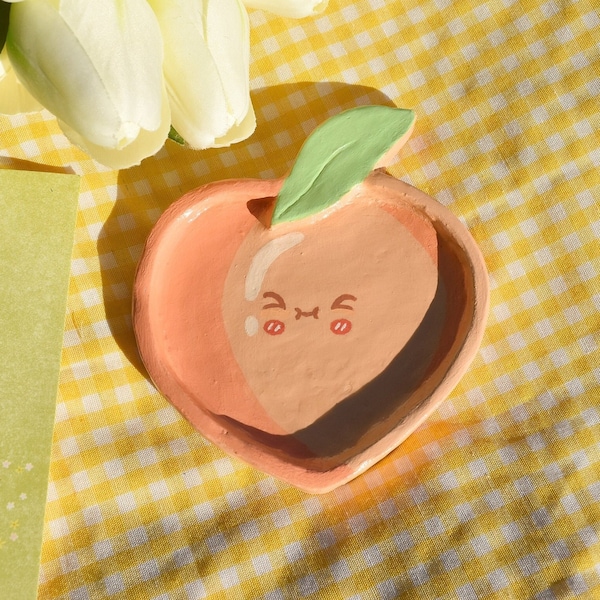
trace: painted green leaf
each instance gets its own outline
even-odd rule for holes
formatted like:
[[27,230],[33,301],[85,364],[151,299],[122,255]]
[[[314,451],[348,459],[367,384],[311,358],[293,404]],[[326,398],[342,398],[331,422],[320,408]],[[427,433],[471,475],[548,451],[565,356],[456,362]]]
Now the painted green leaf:
[[341,113],[323,123],[306,140],[289,175],[285,181],[276,200],[271,225],[301,219],[321,211],[334,204],[357,184],[363,181],[387,152],[410,131],[414,123],[415,117],[414,111],[383,106],[361,106]]

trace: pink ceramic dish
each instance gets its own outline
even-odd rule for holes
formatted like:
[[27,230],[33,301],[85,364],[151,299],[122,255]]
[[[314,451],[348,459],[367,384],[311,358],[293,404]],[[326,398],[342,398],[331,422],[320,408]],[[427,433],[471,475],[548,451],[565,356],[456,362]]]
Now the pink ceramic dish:
[[229,453],[308,492],[324,493],[354,478],[397,447],[447,397],[474,358],[482,338],[488,311],[488,276],[482,256],[470,233],[449,210],[424,193],[378,169],[342,195],[338,201],[309,215],[272,225],[273,204],[285,180],[228,180],[206,185],[183,196],[164,213],[149,237],[137,273],[134,288],[133,323],[141,357],[155,385],[202,434]]

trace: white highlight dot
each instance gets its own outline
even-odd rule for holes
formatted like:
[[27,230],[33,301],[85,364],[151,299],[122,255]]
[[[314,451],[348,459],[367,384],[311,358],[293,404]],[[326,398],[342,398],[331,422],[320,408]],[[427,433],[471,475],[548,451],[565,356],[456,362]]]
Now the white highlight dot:
[[258,331],[259,327],[259,323],[257,318],[253,316],[248,316],[245,321],[245,330],[248,336],[253,337]]

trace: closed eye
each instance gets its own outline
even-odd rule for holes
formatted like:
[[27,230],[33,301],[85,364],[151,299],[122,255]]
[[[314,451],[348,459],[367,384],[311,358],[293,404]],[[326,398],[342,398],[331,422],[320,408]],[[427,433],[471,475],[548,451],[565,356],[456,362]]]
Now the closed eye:
[[274,300],[274,302],[269,303],[263,306],[262,309],[277,308],[286,309],[286,305],[284,299],[278,294],[274,292],[265,292],[262,297],[266,299],[268,298]]
[[346,303],[349,301],[356,301],[357,299],[356,297],[350,294],[342,294],[334,300],[331,306],[331,309],[341,309],[354,310],[353,306]]

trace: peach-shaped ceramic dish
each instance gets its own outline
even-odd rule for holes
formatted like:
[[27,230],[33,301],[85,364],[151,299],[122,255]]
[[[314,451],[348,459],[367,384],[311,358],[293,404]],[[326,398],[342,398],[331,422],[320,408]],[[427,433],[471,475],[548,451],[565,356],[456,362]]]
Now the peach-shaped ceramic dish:
[[[157,387],[201,433],[228,452],[308,492],[326,492],[355,477],[398,446],[449,394],[477,352],[484,330],[488,308],[488,280],[484,261],[470,233],[451,212],[426,194],[378,170],[338,193],[339,198],[318,210],[275,222],[285,180],[229,180],[206,185],[183,196],[164,213],[149,238],[138,269],[134,289],[134,327],[141,357]],[[371,167],[407,132],[402,130],[380,147]],[[316,197],[321,202],[323,186]]]

